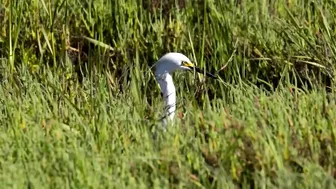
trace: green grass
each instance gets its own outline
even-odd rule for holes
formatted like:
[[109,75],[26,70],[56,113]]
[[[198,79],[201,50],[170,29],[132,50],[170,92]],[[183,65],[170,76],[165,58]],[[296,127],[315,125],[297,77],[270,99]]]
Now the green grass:
[[[330,188],[335,188],[336,141],[335,136],[336,105],[334,87],[334,73],[336,56],[335,1],[320,2],[295,0],[259,1],[230,1],[223,3],[208,0],[189,3],[177,10],[172,2],[161,11],[154,1],[148,5],[146,1],[68,0],[14,1],[0,0],[0,172],[1,188],[235,188]],[[159,126],[163,107],[159,89],[150,68],[158,58],[167,51],[177,51],[185,53],[200,66],[218,74],[221,80],[204,80],[203,76],[179,72],[174,75],[179,104],[174,126],[154,139],[154,126]]]
[[[128,91],[118,96],[111,96],[105,75],[99,75],[96,84],[86,80],[80,86],[77,82],[67,88],[76,94],[72,95],[61,92],[66,90],[61,82],[63,78],[46,71],[46,75],[42,82],[38,78],[24,71],[18,75],[17,82],[3,81],[0,96],[2,105],[0,119],[2,123],[0,139],[1,148],[0,163],[1,170],[0,179],[4,186],[21,188],[29,185],[35,188],[62,188],[66,187],[83,188],[111,187],[133,188],[153,186],[163,188],[171,186],[195,188],[215,186],[221,188],[240,184],[247,185],[254,181],[256,186],[263,187],[277,186],[320,187],[334,186],[335,133],[334,128],[336,117],[335,95],[318,90],[307,93],[283,89],[269,95],[257,88],[249,86],[236,87],[232,86],[225,99],[217,99],[206,105],[199,107],[193,99],[183,101],[183,108],[178,109],[184,113],[183,119],[176,119],[175,126],[157,140],[153,140],[151,126],[160,116],[157,109],[146,121],[144,109],[153,109],[160,108],[161,99],[157,97],[151,106],[130,96]],[[180,99],[193,96],[193,91],[179,95]],[[327,95],[332,97],[327,102]]]

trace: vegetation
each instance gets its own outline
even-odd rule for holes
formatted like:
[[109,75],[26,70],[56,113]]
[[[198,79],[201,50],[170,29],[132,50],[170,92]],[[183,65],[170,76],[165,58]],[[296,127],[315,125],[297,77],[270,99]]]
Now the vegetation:
[[[0,0],[0,124],[0,182],[3,188],[221,188],[273,187],[278,188],[335,188],[336,164],[335,144],[336,105],[334,87],[336,52],[336,1],[295,0],[255,1],[238,0],[224,1],[201,0],[195,1],[179,0],[162,3],[158,0],[147,1],[125,0],[57,0],[23,1]],[[177,89],[179,106],[174,126],[154,139],[153,134],[154,126],[160,126],[159,120],[163,107],[159,89],[155,81],[151,68],[158,58],[168,51],[179,51],[190,57],[199,66],[218,74],[221,79],[213,80],[195,74],[175,73],[174,78]]]

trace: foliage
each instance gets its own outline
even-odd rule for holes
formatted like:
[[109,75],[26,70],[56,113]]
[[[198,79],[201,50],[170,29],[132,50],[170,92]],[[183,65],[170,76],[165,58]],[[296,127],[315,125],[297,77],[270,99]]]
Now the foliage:
[[[238,0],[222,1],[203,0],[193,1],[181,0],[162,3],[158,0],[148,1],[122,0],[66,0],[14,1],[0,0],[0,109],[1,134],[0,181],[4,187],[59,188],[146,188],[150,187],[165,188],[205,188],[264,187],[325,188],[334,186],[335,168],[335,97],[333,86],[336,55],[336,14],[334,1],[267,0],[253,1]],[[199,75],[176,73],[174,79],[178,91],[179,111],[175,124],[167,133],[160,133],[157,139],[153,138],[153,126],[160,124],[162,101],[158,87],[154,79],[151,68],[157,59],[168,51],[178,51],[187,55],[199,66],[219,75],[221,80],[211,80]]]

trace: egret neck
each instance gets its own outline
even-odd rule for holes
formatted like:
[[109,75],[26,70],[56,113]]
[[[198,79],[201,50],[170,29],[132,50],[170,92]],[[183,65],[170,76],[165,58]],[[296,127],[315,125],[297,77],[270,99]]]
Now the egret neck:
[[160,70],[157,70],[156,74],[156,79],[160,86],[161,92],[165,101],[165,116],[163,117],[163,121],[164,127],[167,123],[167,119],[168,117],[170,121],[173,120],[175,114],[176,106],[176,92],[175,88],[171,74],[167,72],[161,73],[160,74]]

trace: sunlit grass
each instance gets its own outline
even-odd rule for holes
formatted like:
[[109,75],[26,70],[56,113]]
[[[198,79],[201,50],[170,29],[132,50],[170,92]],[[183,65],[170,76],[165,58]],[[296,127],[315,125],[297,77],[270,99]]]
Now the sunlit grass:
[[[21,187],[30,185],[35,188],[48,187],[64,188],[65,186],[78,188],[87,187],[145,187],[151,186],[164,187],[172,186],[181,187],[227,187],[239,183],[248,185],[254,182],[255,186],[282,187],[293,185],[308,187],[333,185],[335,132],[333,128],[336,119],[334,94],[327,94],[333,97],[328,101],[326,92],[318,90],[307,93],[284,88],[270,95],[260,89],[246,85],[239,87],[228,85],[232,88],[224,99],[216,99],[203,107],[197,106],[192,94],[184,93],[180,98],[184,106],[178,109],[178,115],[174,126],[167,133],[160,135],[157,140],[153,140],[152,124],[159,124],[161,97],[156,97],[151,107],[155,112],[149,119],[142,116],[149,107],[139,108],[139,102],[125,94],[110,97],[105,75],[96,75],[99,82],[94,84],[87,80],[79,87],[72,86],[73,100],[65,94],[64,83],[58,83],[59,78],[51,72],[47,72],[43,82],[38,81],[40,77],[24,72],[18,75],[17,83],[4,81],[0,90],[1,112],[0,119],[2,124],[0,142],[2,147],[0,159],[1,168],[0,181],[10,187]],[[183,100],[188,97],[190,101]]]
[[[331,1],[318,2],[312,1],[230,1],[225,3],[210,1],[189,2],[177,9],[172,6],[164,10],[141,1],[93,1],[89,0],[83,1],[14,1],[0,0],[0,147],[0,182],[4,188],[228,188],[255,186],[259,188],[332,188],[335,184],[335,134],[336,106],[333,86],[335,54],[335,4]],[[175,73],[174,77],[178,98],[178,108],[174,126],[154,139],[154,127],[159,125],[163,107],[159,89],[150,68],[158,58],[168,51],[178,51],[186,54],[199,66],[216,73],[220,76],[221,80],[212,80],[190,73]]]

